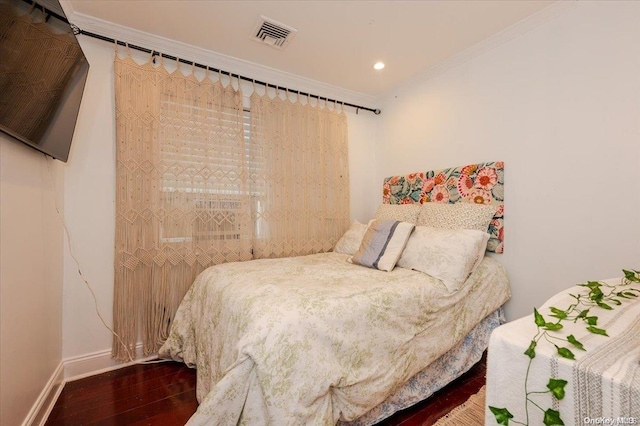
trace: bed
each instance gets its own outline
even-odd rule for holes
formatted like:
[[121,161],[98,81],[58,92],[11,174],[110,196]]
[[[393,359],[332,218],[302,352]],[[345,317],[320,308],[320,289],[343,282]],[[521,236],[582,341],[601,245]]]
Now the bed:
[[[197,397],[200,404],[189,425],[234,424],[358,424],[373,424],[401,409],[420,401],[466,371],[479,360],[492,330],[503,321],[501,307],[510,296],[506,272],[497,260],[484,255],[475,261],[470,275],[452,292],[448,281],[408,267],[396,267],[387,272],[350,263],[358,255],[331,252],[291,258],[257,260],[216,265],[199,275],[178,309],[169,337],[159,352],[161,356],[183,362],[197,369]],[[448,200],[451,204],[466,201],[458,187],[460,180],[470,196],[484,196],[499,204],[491,221],[492,243],[488,236],[483,242],[490,251],[502,252],[503,246],[501,188],[496,188],[496,197],[491,192],[492,187],[503,184],[502,162],[476,165],[388,178],[384,181],[383,198],[386,204],[421,204],[433,201],[444,187],[450,192]],[[492,168],[496,177],[473,194],[466,179],[479,182],[487,168]]]

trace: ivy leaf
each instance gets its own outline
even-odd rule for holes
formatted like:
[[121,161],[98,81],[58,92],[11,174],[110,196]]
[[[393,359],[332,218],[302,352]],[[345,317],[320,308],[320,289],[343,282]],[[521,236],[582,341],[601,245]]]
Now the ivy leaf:
[[563,328],[563,325],[558,323],[556,323],[546,322],[544,326],[544,327],[546,330],[555,331],[559,330]]
[[553,314],[551,316],[561,319],[563,319],[567,318],[567,313],[564,311],[554,307],[551,307],[550,310],[551,310]]
[[546,426],[550,426],[557,425],[564,426],[564,423],[560,417],[560,412],[552,409],[547,409],[544,414],[544,417],[543,422]]
[[567,348],[563,347],[560,347],[556,346],[558,354],[559,355],[564,358],[573,360],[576,358],[575,357],[572,351]]
[[565,392],[564,388],[568,382],[565,380],[559,379],[555,379],[551,378],[546,386],[557,400],[561,400],[565,397]]
[[535,358],[536,355],[535,350],[537,343],[535,340],[532,340],[528,348],[524,353],[526,355],[530,358],[532,359]]
[[606,334],[606,330],[598,328],[593,326],[588,326],[590,327],[585,328],[589,331],[595,334],[602,335],[609,337],[607,333]]
[[625,295],[632,297],[637,297],[639,296],[631,292],[624,292]]
[[599,282],[595,281],[588,281],[587,283],[583,284],[579,284],[579,286],[586,287],[590,289],[591,290],[595,290],[600,288],[601,286],[601,284]]
[[567,338],[567,341],[579,349],[584,351],[585,350],[583,344],[576,339],[573,335],[569,335]]
[[604,297],[604,293],[598,288],[594,289],[592,289],[589,295],[590,299],[595,302],[599,304],[602,300]]
[[623,292],[617,292],[616,295],[617,296],[621,298],[628,299],[630,298]]
[[586,317],[585,319],[588,325],[593,326],[597,325],[598,317],[596,316],[588,316],[590,317]]
[[537,310],[538,309],[534,308],[534,314],[535,324],[540,327],[541,327],[545,326],[546,322],[543,317]]
[[509,419],[513,418],[513,415],[505,408],[498,408],[490,406],[489,407],[489,408],[494,415],[498,424],[508,426],[509,422]]
[[600,307],[607,310],[612,310],[613,308],[609,305],[603,302],[598,301],[597,304]]
[[638,273],[638,271],[628,270],[624,270],[625,269],[622,270],[624,274],[626,279],[633,282],[640,282],[640,276]]
[[589,311],[589,309],[588,309],[581,311],[579,315],[578,314],[576,318],[586,318],[587,315]]
[[618,306],[622,304],[621,301],[611,298],[613,299],[609,299],[615,304],[618,305]]

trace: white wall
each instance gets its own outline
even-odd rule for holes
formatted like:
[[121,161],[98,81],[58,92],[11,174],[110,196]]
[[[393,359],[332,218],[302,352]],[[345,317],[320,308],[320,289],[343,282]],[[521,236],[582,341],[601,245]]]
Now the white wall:
[[63,359],[111,348],[111,334],[103,325],[96,312],[96,307],[108,325],[112,324],[113,276],[115,221],[115,118],[113,81],[113,44],[94,41],[86,43],[86,38],[81,38],[82,47],[90,67],[69,159],[65,171],[65,218],[70,233],[72,250],[79,263],[83,275],[95,293],[97,304],[93,300],[92,294],[78,273],[78,268],[65,241],[63,308]]
[[378,141],[375,181],[379,183],[386,176],[493,160],[505,160],[505,254],[497,256],[507,268],[512,284],[513,297],[506,307],[510,319],[531,313],[532,309],[560,290],[586,280],[620,276],[622,267],[640,269],[640,198],[638,189],[640,157],[640,2],[577,2],[572,10],[524,34],[437,76],[394,91],[382,106],[381,137]]
[[[373,178],[376,162],[378,158],[378,152],[376,148],[379,132],[380,116],[374,115],[370,112],[361,112],[357,115],[352,112],[348,113],[349,139],[349,166],[350,180],[351,214],[353,219],[365,223],[372,218],[378,205],[382,199],[382,183]],[[373,210],[371,197],[375,199]]]
[[0,388],[0,425],[21,424],[61,361],[62,275],[62,260],[63,238],[61,221],[55,210],[54,196],[58,197],[61,204],[63,175],[61,163],[46,158],[42,154],[0,133]]
[[[80,263],[82,271],[96,295],[98,309],[108,325],[112,325],[113,280],[115,217],[115,117],[113,79],[113,45],[83,36],[80,41],[90,64],[90,69],[70,156],[65,171],[65,216],[71,236],[73,250]],[[111,349],[111,334],[101,323],[96,313],[92,296],[79,276],[73,259],[65,252],[64,264],[63,327],[63,359]],[[370,179],[374,158],[377,117],[365,110],[357,114],[347,110],[348,118],[352,217],[367,221],[369,214],[364,197],[373,188],[379,186]],[[245,95],[251,92],[251,84],[243,88]],[[260,74],[251,76],[260,80]]]

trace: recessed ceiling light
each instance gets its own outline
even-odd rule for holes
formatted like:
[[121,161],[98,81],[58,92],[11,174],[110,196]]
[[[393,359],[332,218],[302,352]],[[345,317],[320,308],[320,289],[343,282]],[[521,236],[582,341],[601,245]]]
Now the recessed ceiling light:
[[382,62],[376,62],[373,67],[377,70],[382,70],[385,66],[386,65]]

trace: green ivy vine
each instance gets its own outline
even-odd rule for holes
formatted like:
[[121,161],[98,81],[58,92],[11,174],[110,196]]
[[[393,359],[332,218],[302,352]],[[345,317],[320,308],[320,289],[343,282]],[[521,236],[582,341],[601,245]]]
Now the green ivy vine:
[[588,293],[570,295],[575,301],[565,309],[551,307],[549,316],[555,319],[549,321],[534,308],[534,321],[537,327],[537,332],[524,353],[529,359],[525,379],[525,408],[526,418],[522,421],[514,420],[513,414],[506,408],[489,407],[498,424],[507,426],[511,423],[529,426],[529,409],[540,409],[544,414],[543,422],[545,426],[564,425],[560,412],[549,408],[545,410],[530,397],[535,394],[550,394],[557,400],[562,400],[565,395],[565,387],[568,381],[560,378],[550,378],[544,390],[532,391],[528,389],[529,374],[532,362],[536,355],[536,348],[542,340],[556,347],[558,356],[571,360],[575,359],[574,351],[585,351],[584,345],[572,335],[561,337],[552,333],[563,328],[563,321],[583,322],[587,331],[592,333],[608,337],[607,330],[598,327],[597,309],[612,310],[614,305],[621,305],[625,299],[632,299],[640,296],[640,290],[630,287],[631,283],[640,283],[640,270],[623,270],[624,276],[620,285],[612,285],[592,280],[578,286],[588,289]]

